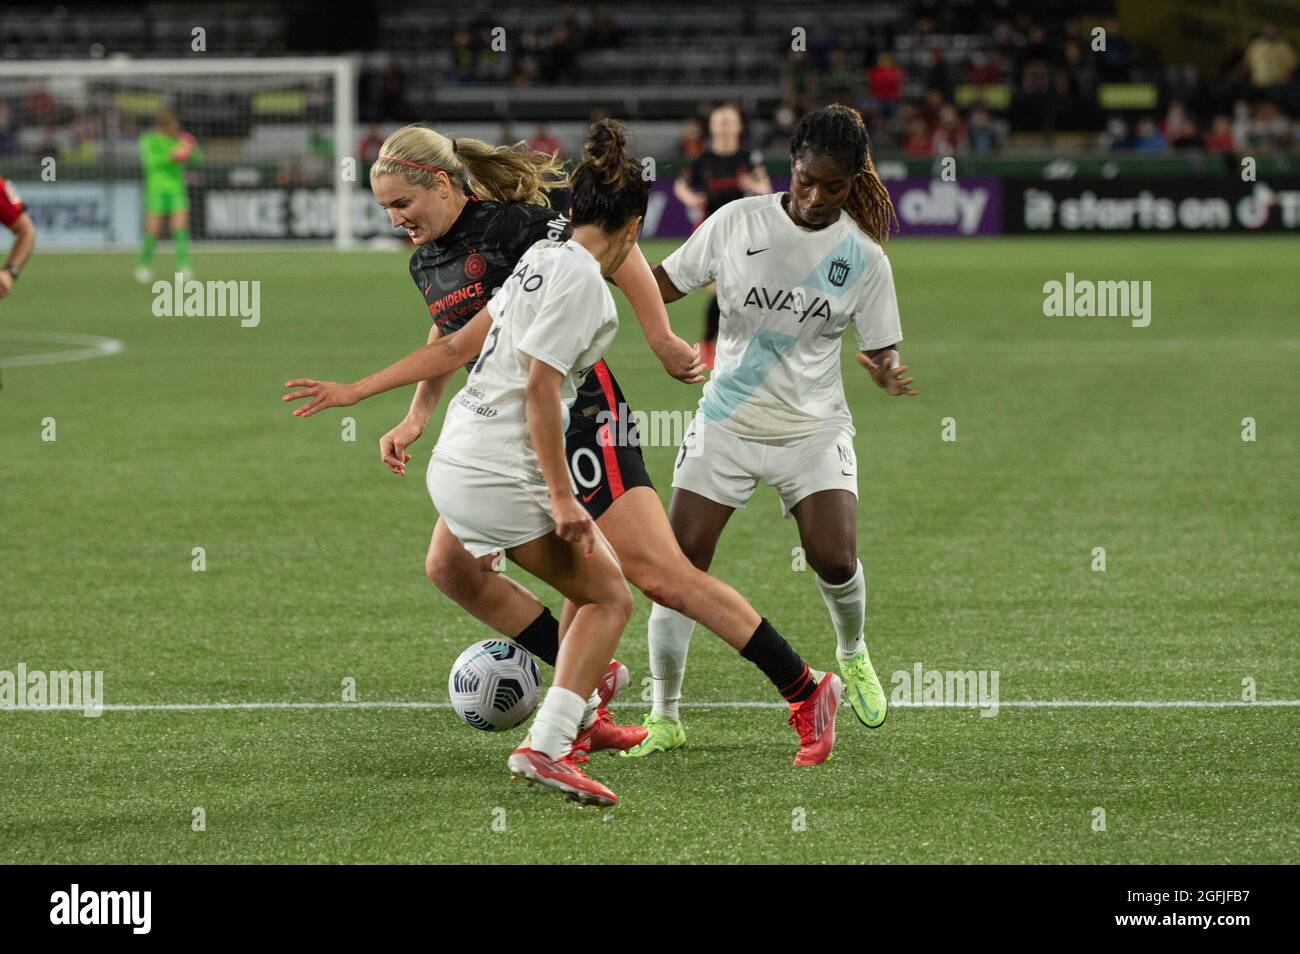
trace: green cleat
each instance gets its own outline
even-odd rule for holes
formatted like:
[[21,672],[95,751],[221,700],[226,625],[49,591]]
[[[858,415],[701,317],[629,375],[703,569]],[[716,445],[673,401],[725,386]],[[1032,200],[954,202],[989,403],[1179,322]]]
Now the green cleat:
[[651,713],[646,716],[643,723],[647,733],[643,741],[635,746],[619,753],[621,757],[641,758],[657,752],[665,752],[684,746],[686,739],[685,733],[680,721]]
[[845,696],[860,722],[870,728],[876,728],[884,723],[887,713],[887,697],[872,666],[867,651],[863,650],[848,659],[839,659],[839,666],[845,685]]

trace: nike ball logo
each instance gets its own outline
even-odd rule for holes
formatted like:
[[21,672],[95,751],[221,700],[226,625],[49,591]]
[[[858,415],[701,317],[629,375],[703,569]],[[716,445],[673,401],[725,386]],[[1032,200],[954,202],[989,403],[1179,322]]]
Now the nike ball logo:
[[748,249],[748,247],[746,252],[747,256],[751,256],[766,251],[769,247],[756,250]]

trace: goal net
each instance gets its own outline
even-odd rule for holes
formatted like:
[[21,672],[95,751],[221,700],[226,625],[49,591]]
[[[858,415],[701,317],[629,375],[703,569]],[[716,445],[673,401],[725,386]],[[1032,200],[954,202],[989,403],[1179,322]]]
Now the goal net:
[[128,248],[140,243],[144,206],[140,137],[154,128],[164,109],[173,111],[181,129],[193,137],[197,146],[183,171],[195,241],[328,241],[345,248],[358,238],[389,231],[386,219],[369,197],[364,168],[357,166],[355,65],[348,57],[146,60],[115,58],[85,61],[0,61],[0,174],[13,183],[36,223],[42,248]]

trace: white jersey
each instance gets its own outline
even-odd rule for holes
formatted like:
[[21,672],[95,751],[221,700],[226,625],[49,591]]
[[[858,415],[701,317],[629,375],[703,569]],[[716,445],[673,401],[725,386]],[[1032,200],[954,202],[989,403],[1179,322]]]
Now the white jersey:
[[495,473],[535,482],[544,480],[526,421],[526,385],[533,358],[540,360],[563,374],[559,396],[565,428],[568,422],[568,406],[576,399],[577,387],[610,346],[618,327],[616,306],[594,257],[579,242],[538,241],[521,258],[510,276],[487,305],[493,323],[467,382],[451,402],[433,455]]
[[825,229],[811,230],[796,226],[781,205],[782,193],[733,200],[709,217],[662,265],[673,285],[684,293],[716,281],[721,319],[713,375],[704,387],[698,414],[739,436],[754,439],[789,439],[852,424],[844,396],[840,365],[840,337],[852,322],[859,349],[866,351],[892,345],[902,338],[891,267],[882,249],[845,213]]

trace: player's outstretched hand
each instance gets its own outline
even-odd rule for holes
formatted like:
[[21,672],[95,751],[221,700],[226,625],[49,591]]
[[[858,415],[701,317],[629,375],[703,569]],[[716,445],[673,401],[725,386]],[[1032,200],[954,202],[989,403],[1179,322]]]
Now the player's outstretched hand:
[[285,383],[286,388],[298,387],[304,389],[283,396],[284,401],[308,399],[308,403],[297,408],[292,412],[294,416],[310,416],[329,407],[351,406],[357,403],[359,396],[354,385],[300,378],[291,380]]
[[556,532],[559,537],[567,542],[575,544],[581,547],[584,557],[591,556],[595,543],[595,525],[589,514],[577,501],[575,497],[568,496],[558,499],[552,498],[553,517],[556,524]]
[[658,351],[658,355],[667,373],[676,379],[685,383],[699,383],[704,381],[707,367],[701,359],[698,345],[693,346],[678,336],[674,335],[668,340],[667,345]]
[[896,354],[891,352],[883,355],[879,364],[864,353],[860,352],[856,356],[857,360],[868,370],[876,384],[893,396],[902,395],[913,396],[918,392],[910,386],[914,379],[910,377],[903,378],[903,374],[908,370],[908,366],[893,364],[897,359]]
[[13,285],[13,279],[11,273],[4,269],[0,269],[0,300],[8,295]]
[[417,440],[423,434],[423,427],[417,423],[405,418],[401,423],[381,437],[379,446],[382,463],[398,476],[405,476],[405,464],[411,460],[411,456],[405,453],[406,448]]

